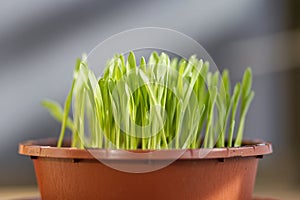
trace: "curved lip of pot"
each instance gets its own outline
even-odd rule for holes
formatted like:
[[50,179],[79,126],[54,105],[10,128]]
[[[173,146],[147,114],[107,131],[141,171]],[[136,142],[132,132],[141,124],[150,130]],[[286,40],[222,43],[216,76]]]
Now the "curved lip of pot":
[[[112,160],[158,160],[162,160],[178,158],[179,153],[181,155],[179,159],[217,159],[237,157],[255,157],[260,158],[264,155],[270,154],[273,152],[271,143],[258,140],[243,140],[243,146],[239,147],[232,147],[204,149],[205,148],[191,149],[181,149],[159,150],[133,150],[111,149],[82,149],[67,147],[70,143],[65,141],[64,147],[55,147],[57,139],[51,138],[44,139],[26,141],[19,144],[19,154],[26,155],[33,157],[61,158],[78,159],[96,159],[93,155],[97,154],[97,158]],[[91,151],[95,151],[92,154]],[[130,154],[127,152],[133,152]]]

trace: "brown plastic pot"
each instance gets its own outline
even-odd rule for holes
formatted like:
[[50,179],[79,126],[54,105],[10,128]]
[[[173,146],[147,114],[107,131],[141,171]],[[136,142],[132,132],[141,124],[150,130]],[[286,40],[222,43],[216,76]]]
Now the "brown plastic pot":
[[[60,148],[53,147],[56,142],[54,139],[43,139],[45,140],[28,141],[19,145],[19,153],[30,156],[33,161],[40,193],[43,200],[64,199],[134,199],[162,199],[223,200],[251,200],[255,181],[258,159],[272,152],[272,147],[270,143],[256,142],[244,142],[243,147],[233,148],[214,148],[203,158],[199,158],[203,149],[185,150],[181,157],[166,167],[152,172],[144,173],[129,173],[123,172],[110,168],[93,157],[89,151],[66,147]],[[101,158],[109,162],[113,162],[123,165],[130,166],[154,164],[173,158],[179,150],[160,150],[151,156],[144,154],[143,150],[134,151],[136,156],[129,157],[120,150],[101,149],[99,154]]]

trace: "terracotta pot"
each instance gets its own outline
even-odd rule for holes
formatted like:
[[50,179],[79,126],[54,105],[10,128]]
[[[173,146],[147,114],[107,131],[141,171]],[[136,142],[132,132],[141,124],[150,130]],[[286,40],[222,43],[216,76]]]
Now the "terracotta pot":
[[[235,148],[213,148],[203,159],[201,155],[205,149],[185,150],[178,159],[162,169],[146,173],[129,173],[116,170],[111,168],[100,162],[92,156],[90,151],[64,147],[60,148],[53,147],[56,141],[52,139],[43,139],[45,140],[28,141],[19,145],[19,153],[25,155],[31,156],[33,162],[42,199],[46,200],[61,199],[149,199],[191,199],[220,200],[218,199],[243,200],[252,199],[252,194],[254,186],[258,161],[264,155],[272,153],[272,148],[270,143],[255,142],[244,142],[243,147]],[[168,160],[174,159],[174,155],[178,155],[179,150],[160,150],[153,154],[140,150],[135,151],[134,156],[129,156],[120,150],[115,150],[103,149],[99,150],[99,157],[107,162],[117,163],[121,166],[130,166],[134,167],[139,166],[155,165]]]

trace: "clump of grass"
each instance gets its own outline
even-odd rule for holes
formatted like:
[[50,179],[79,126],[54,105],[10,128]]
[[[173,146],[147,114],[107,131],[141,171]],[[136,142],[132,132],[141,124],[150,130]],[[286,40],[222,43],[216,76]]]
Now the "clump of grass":
[[[83,148],[152,149],[170,149],[228,147],[241,146],[243,135],[246,115],[254,95],[252,88],[252,75],[250,67],[246,69],[241,83],[235,83],[232,92],[228,70],[224,70],[222,74],[217,71],[212,73],[209,69],[209,63],[197,59],[194,55],[187,60],[174,58],[170,59],[166,53],[158,54],[154,51],[150,56],[147,63],[143,56],[137,65],[134,53],[130,52],[126,61],[123,55],[116,55],[108,62],[103,75],[100,79],[96,79],[94,73],[89,69],[85,58],[78,59],[74,72],[74,77],[71,89],[66,99],[64,108],[52,101],[43,101],[42,105],[49,110],[51,115],[62,124],[57,146],[61,148],[66,128],[72,130],[72,147]],[[73,119],[68,117],[73,97]]]

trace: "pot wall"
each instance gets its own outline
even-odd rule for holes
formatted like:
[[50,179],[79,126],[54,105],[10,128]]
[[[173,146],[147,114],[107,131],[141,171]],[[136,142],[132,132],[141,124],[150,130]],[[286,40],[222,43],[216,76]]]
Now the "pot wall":
[[[205,149],[167,150],[148,151],[138,150],[128,152],[123,150],[105,149],[87,150],[83,149],[69,148],[69,140],[66,140],[63,148],[58,148],[54,147],[57,141],[52,138],[25,142],[19,145],[19,153],[32,157],[42,200],[69,199],[75,200],[90,199],[146,199],[153,200],[157,199],[212,200],[251,200],[254,186],[257,167],[259,158],[272,152],[272,144],[259,141],[244,141],[242,147],[222,148]],[[147,167],[153,169],[163,165],[169,163],[170,159],[176,161],[162,169],[146,173],[129,173],[119,171],[107,166],[95,159],[95,155],[107,164],[117,166],[117,169],[144,169]]]
[[[75,161],[72,159],[35,157],[33,160],[36,172],[37,179],[41,194],[42,199],[46,200],[61,199],[150,199],[166,199],[219,200],[223,199],[240,200],[244,200],[251,199],[254,185],[258,160],[256,157],[238,157],[228,158],[224,160],[214,159],[201,159],[195,160],[181,159],[176,161],[167,167],[153,172],[137,174],[121,172],[108,167],[95,159],[87,159]],[[131,164],[129,160],[118,161],[122,165]],[[134,163],[139,162],[145,162],[141,160]]]

